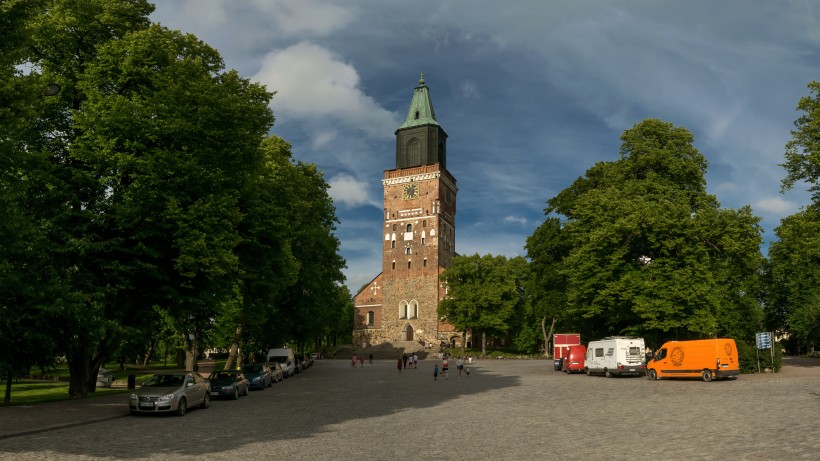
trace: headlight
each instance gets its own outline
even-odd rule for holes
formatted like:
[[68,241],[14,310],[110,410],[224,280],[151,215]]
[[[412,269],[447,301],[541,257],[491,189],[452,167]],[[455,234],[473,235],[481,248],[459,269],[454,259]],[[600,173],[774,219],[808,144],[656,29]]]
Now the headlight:
[[158,400],[163,401],[172,400],[174,399],[174,395],[172,392],[171,394],[167,394],[159,397]]
[[255,382],[258,382],[262,380],[262,377],[260,376],[258,377],[253,378],[254,383]]
[[132,393],[130,396],[130,400],[137,400],[138,398],[138,397],[136,393]]
[[234,384],[231,384],[223,386],[223,389],[232,389],[234,388]]

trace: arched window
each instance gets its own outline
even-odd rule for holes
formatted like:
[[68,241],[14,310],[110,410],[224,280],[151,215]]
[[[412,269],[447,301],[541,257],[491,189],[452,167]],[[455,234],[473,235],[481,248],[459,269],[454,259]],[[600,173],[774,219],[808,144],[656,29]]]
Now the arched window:
[[409,318],[416,319],[418,318],[418,312],[419,310],[417,301],[412,301],[409,307],[409,313],[408,311]]
[[394,270],[396,269],[396,265],[394,260],[392,263],[392,269]]
[[406,255],[410,255],[411,253],[411,246],[410,248],[409,246],[405,248],[405,253]]
[[408,261],[407,264],[407,269],[411,269],[411,261]]
[[420,164],[420,143],[417,138],[413,138],[408,141],[406,148],[406,154],[407,166],[412,166]]
[[413,227],[412,223],[408,223],[406,226],[406,232],[409,233],[413,231]]
[[373,311],[369,311],[367,314],[367,325],[371,325],[370,326],[374,325],[374,322],[375,316]]
[[408,318],[409,310],[407,302],[403,301],[402,301],[399,306],[400,308],[399,313],[400,319],[406,319]]

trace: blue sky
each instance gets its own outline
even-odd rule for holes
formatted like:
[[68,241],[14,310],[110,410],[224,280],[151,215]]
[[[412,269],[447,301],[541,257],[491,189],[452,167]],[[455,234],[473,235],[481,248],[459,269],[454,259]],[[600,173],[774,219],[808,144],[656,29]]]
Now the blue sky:
[[354,293],[381,270],[382,171],[395,168],[394,133],[405,117],[420,71],[424,71],[439,122],[448,134],[448,170],[457,178],[459,190],[456,223],[456,251],[461,254],[523,255],[525,240],[543,220],[545,203],[597,162],[617,160],[621,133],[645,118],[659,118],[692,131],[696,147],[709,159],[708,189],[727,209],[750,205],[764,226],[764,253],[781,219],[809,203],[803,183],[783,195],[780,191],[784,146],[799,114],[795,108],[799,98],[808,95],[807,83],[820,79],[820,1],[667,1],[661,0],[629,1],[361,0],[159,0],[152,19],[167,27],[191,33],[220,51],[227,66],[277,92],[271,105],[277,120],[272,132],[292,143],[296,159],[317,164],[325,173],[340,221],[337,234],[348,266],[346,283]]

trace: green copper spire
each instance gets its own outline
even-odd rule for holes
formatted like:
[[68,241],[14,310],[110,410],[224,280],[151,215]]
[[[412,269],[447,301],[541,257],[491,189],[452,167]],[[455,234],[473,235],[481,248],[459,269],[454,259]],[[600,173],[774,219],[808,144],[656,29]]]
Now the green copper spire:
[[421,71],[418,85],[415,89],[406,120],[399,128],[400,129],[426,125],[439,125],[436,119],[428,88],[425,84],[424,73]]

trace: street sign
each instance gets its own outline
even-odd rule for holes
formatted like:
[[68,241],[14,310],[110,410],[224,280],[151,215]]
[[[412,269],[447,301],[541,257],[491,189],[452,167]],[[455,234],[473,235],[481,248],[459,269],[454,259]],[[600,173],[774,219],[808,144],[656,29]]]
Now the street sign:
[[761,332],[756,334],[756,344],[758,349],[771,349],[771,332]]

